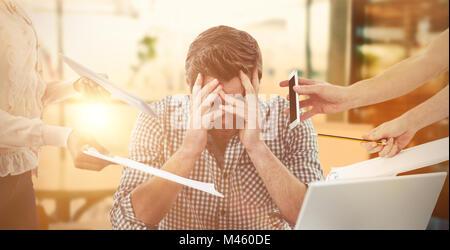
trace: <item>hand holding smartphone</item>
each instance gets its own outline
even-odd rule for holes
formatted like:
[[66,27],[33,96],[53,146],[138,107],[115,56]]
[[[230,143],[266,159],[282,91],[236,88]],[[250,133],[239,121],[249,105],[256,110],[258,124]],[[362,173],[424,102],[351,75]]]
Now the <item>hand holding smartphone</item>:
[[300,125],[300,113],[299,100],[299,96],[293,89],[294,86],[298,86],[298,72],[297,70],[293,70],[290,74],[288,78],[289,84],[289,90],[290,110],[290,122],[289,129],[295,128],[299,123]]

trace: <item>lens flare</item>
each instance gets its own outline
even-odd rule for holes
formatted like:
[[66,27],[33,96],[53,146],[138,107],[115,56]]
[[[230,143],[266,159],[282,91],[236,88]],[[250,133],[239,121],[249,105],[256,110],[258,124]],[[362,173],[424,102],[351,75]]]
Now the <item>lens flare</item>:
[[78,118],[77,121],[78,128],[83,130],[90,131],[93,133],[98,133],[105,132],[111,126],[112,118],[108,104],[98,103],[83,103],[80,107],[77,113]]

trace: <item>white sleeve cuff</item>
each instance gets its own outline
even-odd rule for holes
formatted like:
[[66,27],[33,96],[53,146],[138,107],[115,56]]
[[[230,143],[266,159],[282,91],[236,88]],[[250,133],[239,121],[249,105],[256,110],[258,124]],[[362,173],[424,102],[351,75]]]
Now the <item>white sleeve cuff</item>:
[[61,127],[57,126],[47,125],[44,124],[42,128],[42,134],[43,144],[45,145],[49,145],[63,147],[67,147],[67,144],[68,138],[72,130],[71,128]]

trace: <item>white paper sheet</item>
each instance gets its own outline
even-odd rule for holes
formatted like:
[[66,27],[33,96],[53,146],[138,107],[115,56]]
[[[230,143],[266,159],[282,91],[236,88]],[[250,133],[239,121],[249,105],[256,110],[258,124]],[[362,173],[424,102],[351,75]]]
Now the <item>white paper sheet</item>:
[[139,97],[127,91],[120,88],[104,77],[100,75],[85,67],[64,55],[61,54],[63,61],[74,71],[81,76],[91,79],[111,93],[111,95],[131,105],[145,113],[152,116],[157,117],[156,113],[155,113],[145,101]]
[[129,159],[116,156],[106,156],[100,153],[92,147],[87,150],[83,151],[85,154],[121,165],[131,168],[165,179],[199,190],[209,193],[213,195],[218,196],[223,198],[224,196],[216,190],[213,183],[209,183],[201,182],[182,177],[163,170],[157,168],[151,167],[142,163],[134,161]]
[[382,158],[380,157],[350,165],[345,167],[333,168],[327,177],[327,181],[345,179],[364,178],[388,176],[394,176],[400,173],[409,171],[428,166],[440,163],[441,162],[449,160],[449,137],[441,139],[413,147],[404,150],[394,157],[390,158]]

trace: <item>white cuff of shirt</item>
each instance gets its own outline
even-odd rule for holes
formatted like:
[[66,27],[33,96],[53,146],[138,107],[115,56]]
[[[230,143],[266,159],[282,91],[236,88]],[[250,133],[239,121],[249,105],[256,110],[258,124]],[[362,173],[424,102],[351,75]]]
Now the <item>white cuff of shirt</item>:
[[42,128],[42,137],[44,145],[49,145],[63,147],[67,147],[67,143],[69,135],[71,134],[72,130],[71,128],[61,127],[57,126],[47,125],[44,124]]

